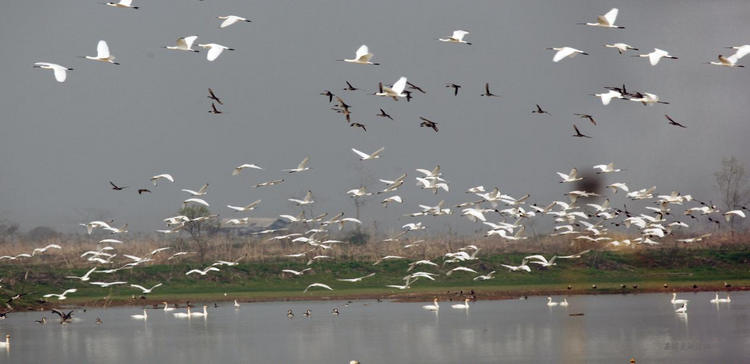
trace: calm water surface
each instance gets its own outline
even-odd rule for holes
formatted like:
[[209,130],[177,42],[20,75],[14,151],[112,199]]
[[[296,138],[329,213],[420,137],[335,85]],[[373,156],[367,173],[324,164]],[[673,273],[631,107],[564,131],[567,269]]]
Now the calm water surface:
[[[690,300],[688,315],[676,314],[668,294],[570,296],[570,307],[548,307],[546,297],[531,297],[527,300],[483,301],[473,303],[468,311],[449,308],[452,302],[442,302],[439,314],[425,311],[420,307],[426,303],[404,303],[357,301],[344,308],[343,301],[246,303],[237,311],[231,303],[222,303],[219,308],[210,307],[208,318],[179,319],[161,310],[149,310],[148,321],[131,319],[130,315],[143,313],[140,307],[93,309],[75,314],[76,322],[65,326],[57,324],[57,315],[50,312],[11,313],[0,325],[0,335],[11,334],[11,347],[6,350],[0,349],[0,363],[237,363],[346,363],[354,359],[368,363],[627,363],[632,356],[640,363],[692,362],[750,363],[750,292],[734,292],[731,303],[712,304],[713,293],[684,293],[677,296]],[[43,316],[53,321],[45,326],[33,322]],[[341,305],[339,317],[331,316],[331,309]],[[286,309],[294,310],[294,319],[286,318]],[[312,310],[311,318],[302,315],[307,308]],[[582,313],[586,316],[572,317],[568,313]],[[98,316],[104,324],[94,324]]]

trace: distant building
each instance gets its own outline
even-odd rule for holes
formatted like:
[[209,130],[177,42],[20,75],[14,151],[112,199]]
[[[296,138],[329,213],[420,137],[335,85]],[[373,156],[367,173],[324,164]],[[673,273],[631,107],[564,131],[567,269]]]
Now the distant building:
[[288,221],[280,218],[247,218],[247,223],[238,225],[226,224],[223,221],[219,232],[229,237],[232,236],[242,236],[251,235],[266,230],[272,230],[284,228],[288,225]]

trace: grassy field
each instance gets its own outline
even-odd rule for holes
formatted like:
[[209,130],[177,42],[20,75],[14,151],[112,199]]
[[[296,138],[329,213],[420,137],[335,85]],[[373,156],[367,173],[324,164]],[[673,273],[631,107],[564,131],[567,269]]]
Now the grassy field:
[[[440,274],[435,281],[420,279],[408,290],[388,289],[385,284],[402,284],[408,265],[406,260],[387,261],[374,267],[371,262],[342,259],[317,262],[310,266],[314,270],[302,276],[280,275],[282,269],[302,270],[306,267],[302,261],[276,260],[245,262],[233,267],[222,267],[220,272],[212,272],[205,276],[186,276],[184,272],[202,266],[196,263],[158,264],[112,274],[93,274],[92,281],[124,281],[149,287],[160,282],[164,285],[158,288],[144,300],[132,300],[132,296],[139,297],[141,291],[126,285],[101,288],[63,276],[70,275],[84,275],[88,268],[70,269],[41,264],[30,265],[0,264],[1,292],[5,295],[22,292],[36,293],[13,303],[17,308],[39,305],[36,300],[46,293],[60,293],[66,289],[78,288],[65,302],[51,297],[49,304],[80,304],[93,305],[161,302],[210,301],[227,299],[254,300],[385,298],[424,299],[436,295],[440,296],[459,291],[475,291],[479,299],[513,297],[521,295],[644,292],[664,290],[663,285],[668,284],[670,290],[692,290],[695,284],[699,290],[723,290],[724,281],[731,282],[733,290],[750,286],[750,249],[715,250],[651,249],[641,251],[607,252],[592,252],[581,259],[559,260],[558,265],[548,269],[533,267],[532,273],[507,272],[500,264],[519,261],[527,254],[519,253],[484,255],[477,261],[463,264],[483,274],[496,269],[496,278],[488,281],[473,281],[474,273],[457,272],[447,277],[444,273],[454,266],[439,267],[421,266],[416,269]],[[304,288],[315,281],[333,286],[334,291],[316,288],[303,295]],[[359,277],[375,272],[375,276],[358,283],[340,282],[335,279]]]

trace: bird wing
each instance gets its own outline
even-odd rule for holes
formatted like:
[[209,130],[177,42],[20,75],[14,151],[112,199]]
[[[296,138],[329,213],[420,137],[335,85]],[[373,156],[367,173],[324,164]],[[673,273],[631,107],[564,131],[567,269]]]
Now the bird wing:
[[106,41],[102,40],[101,39],[98,43],[97,48],[97,58],[109,58],[110,56],[110,51]]
[[309,162],[310,158],[311,157],[307,157],[298,165],[297,169],[304,169],[306,165]]
[[359,155],[362,159],[365,159],[370,157],[371,156],[354,148],[352,148],[352,151]]
[[[368,47],[365,45],[361,45],[356,52],[355,59],[362,61],[363,60],[362,57],[364,57],[368,55],[369,51]],[[371,53],[370,56],[372,56]],[[368,59],[370,58],[368,57],[367,57]]]
[[221,53],[223,52],[224,48],[222,47],[216,46],[212,46],[208,52],[207,55],[207,60],[209,61],[213,61],[218,58]]
[[67,74],[67,69],[64,67],[57,65],[51,64],[52,68],[53,68],[54,74],[55,77],[58,82],[63,82],[66,80]]
[[450,37],[458,41],[462,41],[464,36],[467,34],[469,34],[469,32],[461,30],[456,30],[452,33],[454,34]]
[[612,8],[609,12],[602,16],[599,16],[598,20],[600,24],[604,25],[611,26],[614,24],[616,19],[618,15],[619,10],[616,8]]
[[553,58],[553,62],[558,62],[564,58],[574,53],[575,51],[573,48],[565,47],[563,49],[557,52]]
[[204,194],[206,191],[209,185],[207,182],[206,184],[201,187],[198,191],[198,194]]
[[95,267],[90,270],[82,277],[80,278],[86,278],[98,268]]
[[146,291],[148,290],[144,287],[139,285],[131,284],[130,286],[132,287],[141,289],[142,291]]
[[220,28],[225,28],[233,24],[238,20],[230,15],[229,17],[221,23]]
[[371,158],[378,156],[381,152],[383,152],[385,148],[383,147],[382,147],[370,155]]
[[391,89],[394,93],[401,94],[405,88],[407,80],[407,78],[405,77],[401,77],[393,86]]
[[190,49],[197,38],[197,36],[187,36],[189,37],[180,38],[177,43],[178,43],[178,46],[183,46],[189,49]]

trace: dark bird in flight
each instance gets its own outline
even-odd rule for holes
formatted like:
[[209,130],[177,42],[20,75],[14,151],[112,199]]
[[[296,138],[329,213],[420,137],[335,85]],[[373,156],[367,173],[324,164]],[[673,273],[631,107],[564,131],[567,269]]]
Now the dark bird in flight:
[[216,104],[212,102],[212,110],[209,110],[208,113],[217,114],[221,114],[222,112],[217,109],[215,105]]
[[437,124],[439,124],[422,117],[419,118],[424,122],[420,123],[420,127],[426,127],[431,128],[436,132],[438,132],[438,129]]
[[362,128],[366,133],[366,126],[363,124],[358,123],[354,122],[349,125],[351,127],[357,127]]
[[416,90],[424,94],[426,94],[426,93],[423,89],[418,86],[415,85],[410,82],[407,81],[407,85],[408,85],[410,89]]
[[206,97],[213,100],[214,100],[221,105],[223,105],[223,102],[216,96],[211,88],[208,88],[209,94],[210,95]]
[[375,115],[380,117],[389,118],[391,120],[393,120],[393,118],[382,109],[380,109],[380,112],[382,113]]
[[54,308],[50,311],[59,315],[61,319],[61,324],[66,324],[72,321],[72,318],[74,310],[72,310],[66,314],[63,312],[57,309]]
[[139,189],[138,192],[139,195],[145,193],[151,193],[151,191],[147,189]]
[[576,114],[574,113],[575,116],[578,116],[583,119],[589,119],[589,120],[593,125],[597,125],[596,121],[594,119],[591,115],[587,114]]
[[115,190],[119,191],[124,189],[128,187],[129,186],[126,186],[120,187],[116,185],[112,182],[111,181],[109,182],[111,185],[113,190]]
[[462,86],[454,84],[452,83],[450,83],[446,85],[446,88],[454,88],[454,96],[457,96],[460,87]]
[[410,91],[405,90],[402,92],[406,94],[406,95],[407,102],[411,102],[409,101],[413,98],[412,96],[412,92]]
[[537,106],[536,104],[537,110],[532,111],[532,113],[545,114],[545,113],[551,116],[552,115],[548,112],[544,110],[537,104]]
[[346,119],[346,120],[349,124],[351,122],[351,118],[349,110],[346,108],[339,108],[335,107],[330,109],[336,111],[336,112],[344,115]]
[[6,305],[10,303],[15,300],[22,298],[24,296],[30,295],[34,293],[17,293],[19,294],[12,295],[8,301],[6,301]]
[[489,87],[489,83],[486,83],[485,88],[485,93],[480,95],[480,96],[491,97],[501,97],[498,95],[492,94],[490,91]]
[[577,137],[592,138],[591,136],[588,136],[581,133],[580,132],[576,125],[575,124],[573,125],[575,130],[576,134],[573,135],[573,137]]
[[687,127],[675,121],[670,117],[667,115],[664,116],[668,119],[670,125],[677,126],[683,128],[687,128]]
[[347,85],[347,88],[342,89],[348,91],[355,91],[360,89],[358,88],[356,88],[351,85],[348,81],[345,81]]
[[328,90],[323,90],[325,91],[319,94],[322,95],[329,97],[329,103],[331,103],[335,95],[331,92]]
[[335,97],[337,100],[341,109],[345,110],[348,112],[351,105],[346,104],[340,97],[336,96]]

